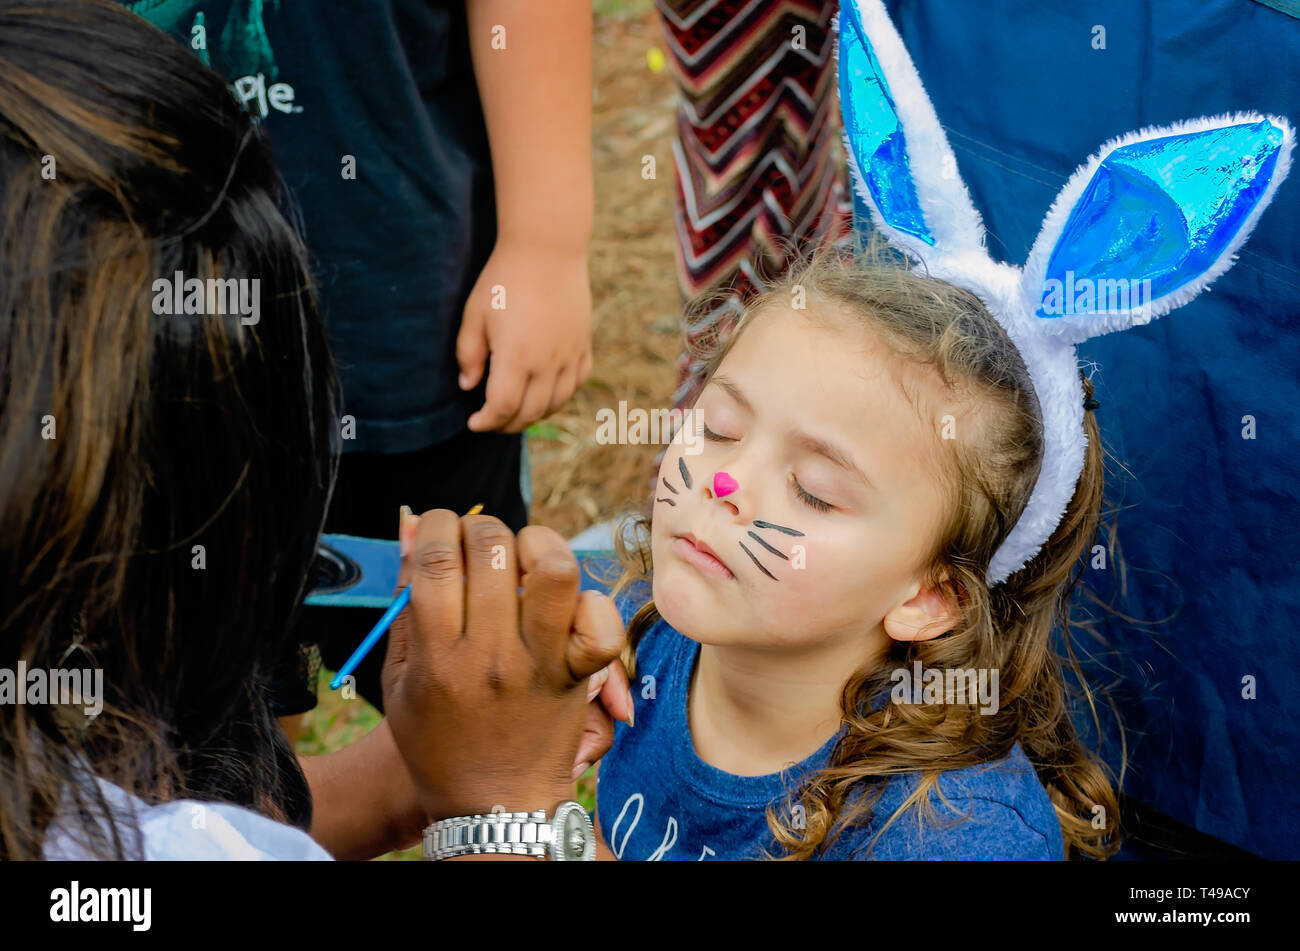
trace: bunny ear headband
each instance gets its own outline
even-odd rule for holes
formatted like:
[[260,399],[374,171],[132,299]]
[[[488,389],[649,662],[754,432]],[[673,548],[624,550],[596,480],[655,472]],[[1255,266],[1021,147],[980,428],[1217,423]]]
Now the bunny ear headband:
[[1041,471],[1026,508],[992,559],[986,576],[990,587],[999,584],[1034,558],[1061,520],[1082,471],[1086,445],[1082,386],[1074,345],[1089,338],[1143,324],[1190,301],[1228,268],[1288,171],[1295,133],[1284,118],[1246,113],[1188,120],[1169,127],[1147,127],[1109,142],[1073,174],[1052,205],[1023,269],[994,261],[984,248],[985,229],[957,170],[955,157],[916,69],[880,0],[842,0],[839,22],[839,82],[846,148],[855,192],[869,206],[876,229],[935,276],[975,293],[1007,332],[1028,368],[1042,411],[1045,442]]

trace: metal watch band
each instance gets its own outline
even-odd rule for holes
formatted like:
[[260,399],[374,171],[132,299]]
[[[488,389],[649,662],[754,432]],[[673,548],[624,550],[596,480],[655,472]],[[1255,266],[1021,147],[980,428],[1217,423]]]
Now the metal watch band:
[[423,853],[426,860],[439,860],[466,854],[499,853],[532,856],[545,859],[554,832],[543,809],[532,812],[479,814],[441,820],[425,828]]

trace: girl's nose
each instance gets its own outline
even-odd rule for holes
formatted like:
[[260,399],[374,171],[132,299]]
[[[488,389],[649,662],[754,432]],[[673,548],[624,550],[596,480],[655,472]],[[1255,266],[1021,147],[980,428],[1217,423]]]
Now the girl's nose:
[[738,482],[727,473],[720,471],[715,474],[713,486],[715,495],[719,498],[725,497],[738,489]]

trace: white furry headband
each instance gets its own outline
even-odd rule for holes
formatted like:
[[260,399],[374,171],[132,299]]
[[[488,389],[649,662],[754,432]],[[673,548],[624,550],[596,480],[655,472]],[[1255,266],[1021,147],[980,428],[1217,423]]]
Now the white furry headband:
[[915,67],[880,0],[843,0],[839,20],[839,83],[846,144],[855,192],[869,206],[876,229],[935,276],[975,293],[1005,329],[1028,367],[1042,411],[1045,445],[1040,475],[1024,512],[992,559],[986,576],[990,586],[999,584],[1034,558],[1060,522],[1082,472],[1086,445],[1082,386],[1074,346],[1085,339],[1149,322],[1190,301],[1229,267],[1289,169],[1295,134],[1286,119],[1249,112],[1189,120],[1170,127],[1148,127],[1111,141],[1074,173],[1051,207],[1023,269],[993,261],[985,249],[985,230],[956,167],[955,157]]

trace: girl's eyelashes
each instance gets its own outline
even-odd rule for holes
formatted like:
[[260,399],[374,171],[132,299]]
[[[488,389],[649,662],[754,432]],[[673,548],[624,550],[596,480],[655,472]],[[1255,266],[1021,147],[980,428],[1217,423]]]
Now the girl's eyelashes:
[[820,512],[825,512],[830,510],[833,506],[826,502],[810,494],[799,484],[797,479],[792,474],[792,478],[797,494],[802,501],[810,507]]
[[[798,496],[802,502],[817,511],[822,512],[830,511],[834,506],[808,493],[798,482],[797,478],[792,473],[791,478]],[[738,441],[734,438],[721,436],[708,428],[707,424],[703,424],[703,434],[707,440],[715,442],[731,442]]]

